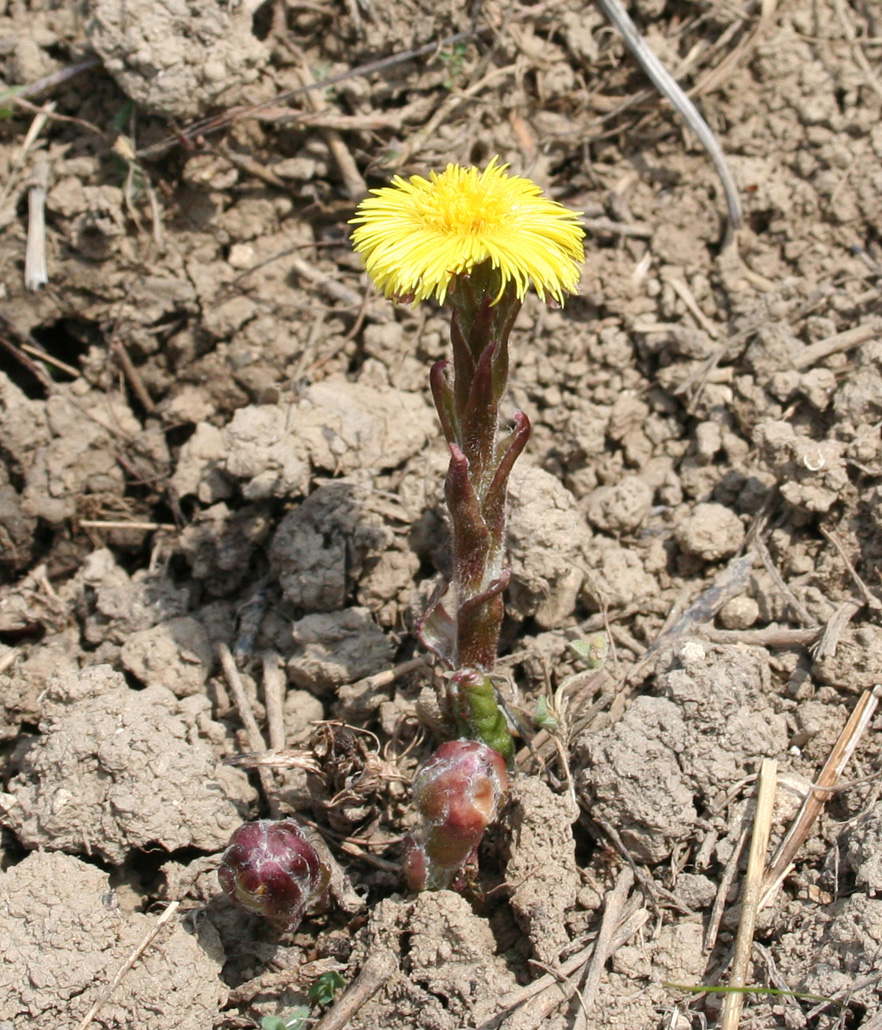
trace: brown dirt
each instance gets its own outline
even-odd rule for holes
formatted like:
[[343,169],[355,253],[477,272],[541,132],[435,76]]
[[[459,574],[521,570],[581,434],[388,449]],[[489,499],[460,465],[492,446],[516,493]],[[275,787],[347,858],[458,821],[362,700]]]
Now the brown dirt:
[[[722,199],[710,162],[654,94],[594,7],[568,3],[482,10],[496,30],[284,102],[277,95],[472,27],[461,4],[192,3],[183,22],[171,3],[0,1],[0,72],[7,85],[30,84],[97,51],[102,62],[30,103],[56,103],[38,136],[22,149],[35,109],[17,105],[0,122],[0,739],[3,743],[0,1026],[76,1027],[172,898],[182,907],[94,1015],[93,1027],[247,1027],[305,1004],[308,985],[332,969],[352,984],[363,969],[386,968],[382,985],[351,1017],[351,1028],[684,1027],[716,1019],[720,1002],[665,985],[725,982],[737,918],[754,775],[763,756],[777,757],[782,778],[771,843],[783,837],[800,787],[817,775],[859,695],[882,678],[879,577],[882,483],[882,17],[871,0],[781,0],[763,21],[755,0],[638,0],[631,9],[653,47],[693,93],[720,137],[742,191],[746,226],[723,248]],[[529,727],[541,702],[557,716],[520,755],[521,776],[483,851],[474,895],[405,895],[398,877],[402,836],[412,825],[406,782],[438,737],[437,687],[427,666],[372,679],[419,653],[411,630],[444,557],[443,450],[428,396],[427,367],[445,353],[446,317],[431,306],[398,310],[368,293],[345,226],[361,190],[401,173],[486,161],[495,153],[586,216],[590,240],[580,296],[556,312],[528,299],[514,334],[511,403],[529,413],[536,431],[512,485],[510,548],[513,575],[504,640],[502,695]],[[751,982],[837,998],[852,1011],[785,996],[747,998],[745,1026],[872,1027],[882,1021],[882,805],[876,780],[881,745],[871,729],[774,903],[760,914]],[[313,823],[335,856],[334,904],[283,938],[221,898],[214,869],[233,826],[268,812],[258,778],[221,760],[250,749],[216,656],[219,644],[231,648],[262,728],[264,682],[283,674],[288,768],[277,771],[272,803]],[[620,884],[620,934],[599,979],[585,986],[586,1025],[572,991],[524,992],[550,966],[587,947]],[[23,285],[28,193],[41,161],[48,162],[48,285],[35,293]],[[612,639],[606,666],[589,671],[570,645],[607,629]],[[266,107],[214,130],[191,119],[260,102]],[[728,902],[712,949],[702,943],[720,890]],[[827,628],[821,647],[785,642],[785,631]],[[376,735],[314,729],[324,717]],[[629,886],[625,850],[641,875]]]

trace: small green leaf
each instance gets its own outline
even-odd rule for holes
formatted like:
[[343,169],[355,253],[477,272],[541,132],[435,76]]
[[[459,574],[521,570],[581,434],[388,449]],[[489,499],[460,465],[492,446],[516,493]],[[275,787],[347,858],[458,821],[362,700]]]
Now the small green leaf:
[[598,670],[605,664],[609,650],[609,640],[605,633],[595,633],[584,639],[569,642],[568,649],[591,670]]
[[337,990],[344,986],[345,982],[342,976],[337,971],[330,971],[318,978],[308,989],[308,996],[314,1004],[325,1006],[332,1003]]
[[272,1015],[263,1017],[261,1021],[262,1030],[303,1030],[310,1013],[310,1008],[306,1006],[297,1006],[284,1017]]
[[551,731],[558,727],[558,720],[549,705],[546,697],[540,697],[537,703],[534,718],[535,724],[542,729]]
[[23,85],[16,85],[0,91],[0,120],[7,120],[13,117],[16,111],[16,106],[13,104],[7,104],[6,101],[10,98],[17,96],[27,88]]

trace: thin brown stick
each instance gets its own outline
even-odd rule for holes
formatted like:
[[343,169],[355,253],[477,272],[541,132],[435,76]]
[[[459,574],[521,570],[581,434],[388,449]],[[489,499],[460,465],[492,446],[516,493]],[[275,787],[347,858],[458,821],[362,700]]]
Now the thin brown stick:
[[685,281],[676,275],[664,275],[664,280],[674,291],[698,324],[714,341],[720,337],[721,329],[705,315]]
[[[61,69],[46,76],[27,86],[14,96],[21,98],[37,95],[46,90],[62,83],[84,72],[100,66],[102,61],[96,56],[90,56],[77,64]],[[4,100],[4,96],[0,93],[0,103]]]
[[[337,130],[327,128],[320,131],[339,171],[349,197],[354,200],[368,193],[367,185],[360,173],[353,157],[341,134]],[[321,113],[328,106],[323,92],[315,89],[317,85],[307,62],[303,59],[298,70],[302,82],[309,90],[305,95],[306,101],[315,113]]]
[[620,871],[615,885],[606,895],[603,915],[591,960],[581,987],[581,1005],[574,1021],[574,1030],[587,1030],[589,1014],[594,1004],[600,984],[604,966],[610,955],[614,935],[621,922],[622,912],[634,882],[634,875],[629,866],[623,866]]
[[[221,641],[217,646],[217,651],[225,678],[247,737],[250,750],[257,752],[266,751],[266,744],[253,713],[251,705],[229,647]],[[258,775],[273,818],[278,818],[278,805],[274,775],[271,769],[265,766],[258,766]]]
[[[587,947],[563,962],[552,972],[538,978],[520,990],[504,996],[499,1000],[499,1011],[482,1025],[478,1030],[493,1030],[500,1026],[499,1020],[506,1012],[511,1013],[502,1025],[510,1030],[524,1030],[537,1027],[557,1008],[574,996],[576,988],[571,978],[590,960],[596,944],[593,940]],[[613,954],[629,940],[643,927],[650,917],[649,909],[640,907],[624,919],[616,931],[609,946],[608,956]]]
[[284,717],[284,703],[287,683],[285,674],[280,664],[279,657],[275,652],[267,651],[262,656],[264,702],[266,710],[269,745],[271,749],[279,750],[284,749],[286,740]]
[[5,348],[37,379],[47,392],[51,392],[54,386],[53,382],[44,369],[29,358],[12,340],[7,338],[0,330],[0,347]]
[[289,193],[290,185],[270,170],[249,155],[237,152],[231,149],[223,140],[218,147],[218,151],[237,168],[257,178],[266,183]]
[[[327,273],[322,271],[301,258],[292,255],[290,261],[291,267],[300,276],[309,282],[317,286],[319,290],[331,299],[342,303],[354,308],[361,308],[363,301],[362,296]],[[365,313],[366,317],[376,322],[388,322],[393,316],[382,306],[378,305],[368,309]]]
[[[747,983],[752,945],[761,895],[766,854],[768,847],[777,782],[777,762],[773,759],[764,759],[760,768],[756,808],[739,924],[729,981],[729,987],[742,988]],[[721,1015],[720,1030],[737,1030],[743,1005],[744,993],[739,989],[726,994]]]
[[146,389],[140,375],[132,362],[127,350],[121,340],[113,339],[110,345],[111,351],[144,410],[149,413],[155,411],[155,405]]
[[145,937],[119,969],[111,982],[100,995],[81,1022],[77,1025],[77,1030],[86,1030],[89,1026],[101,1008],[108,1000],[119,985],[124,977],[133,967],[137,961],[150,945],[164,926],[169,922],[179,906],[179,901],[172,901],[160,916]]
[[81,372],[72,366],[50,355],[43,350],[30,344],[22,343],[20,346],[22,351],[27,354],[38,359],[46,364],[51,365],[66,373],[74,378],[79,378]]
[[754,540],[754,549],[759,556],[766,570],[772,578],[776,586],[800,620],[808,627],[814,626],[814,619],[784,580],[776,566],[761,535],[757,534]]
[[716,943],[720,925],[725,911],[729,889],[736,876],[739,862],[747,839],[749,827],[746,820],[741,827],[735,844],[724,868],[710,916],[704,938],[703,945],[706,953],[712,951]]
[[116,521],[94,520],[79,520],[76,524],[82,528],[91,529],[122,530],[157,531],[163,530],[168,531],[177,531],[178,527],[174,524],[169,524],[146,521],[130,521],[120,520]]
[[834,655],[840,638],[850,622],[860,609],[862,605],[852,600],[846,600],[838,605],[824,627],[821,635],[813,650],[814,658],[819,659]]
[[814,789],[809,791],[797,815],[780,844],[765,873],[760,908],[768,904],[792,868],[795,855],[806,839],[830,795],[826,788],[836,787],[863,734],[872,720],[882,696],[882,686],[876,685],[862,695],[835,744],[818,778]]
[[366,1002],[371,999],[398,970],[398,959],[390,949],[382,948],[370,954],[356,979],[334,1005],[332,1009],[315,1025],[314,1030],[341,1030]]
[[791,648],[811,645],[822,632],[822,628],[802,629],[791,629],[772,626],[759,629],[733,630],[724,630],[709,626],[698,626],[695,631],[703,638],[713,643],[730,644],[739,643],[754,646]]
[[836,535],[820,525],[820,532],[835,548],[846,567],[853,581],[857,587],[867,606],[877,611],[882,610],[882,602],[871,593],[867,586],[858,574],[846,553],[843,545]]
[[834,354],[851,349],[879,335],[880,329],[878,324],[870,323],[854,327],[833,335],[808,346],[797,356],[792,361],[792,366],[798,370],[810,368],[817,363]]

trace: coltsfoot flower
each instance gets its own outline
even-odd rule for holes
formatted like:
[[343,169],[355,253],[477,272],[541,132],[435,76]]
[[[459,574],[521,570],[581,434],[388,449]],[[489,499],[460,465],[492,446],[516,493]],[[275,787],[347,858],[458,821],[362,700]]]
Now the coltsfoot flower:
[[459,874],[475,862],[478,846],[486,828],[495,819],[499,801],[509,785],[505,762],[500,754],[480,741],[456,740],[443,743],[417,773],[413,786],[414,802],[424,822],[420,832],[407,841],[404,866],[406,877],[411,888],[415,890],[446,888],[454,883]]
[[360,202],[353,220],[352,245],[363,257],[367,273],[387,297],[415,302],[433,296],[443,304],[456,276],[467,275],[484,263],[497,273],[496,303],[511,282],[521,302],[531,281],[541,300],[551,298],[561,305],[565,294],[575,291],[584,254],[579,214],[544,196],[539,186],[527,178],[509,175],[495,156],[483,171],[449,164],[444,172],[409,178],[393,177],[393,186],[372,190],[372,196]]
[[300,922],[306,909],[324,897],[330,874],[294,819],[262,820],[242,825],[235,831],[223,856],[218,871],[218,878],[225,893],[243,906],[260,913],[281,930],[293,930]]

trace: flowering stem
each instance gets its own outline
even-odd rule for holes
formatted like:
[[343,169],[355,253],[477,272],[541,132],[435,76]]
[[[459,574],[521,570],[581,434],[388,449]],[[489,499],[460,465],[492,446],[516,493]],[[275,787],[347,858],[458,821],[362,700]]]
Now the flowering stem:
[[[503,593],[510,575],[504,564],[505,504],[508,475],[530,436],[530,422],[522,412],[515,413],[513,431],[499,436],[499,404],[505,393],[508,379],[508,338],[520,305],[513,282],[500,286],[498,272],[486,261],[466,275],[457,276],[448,298],[452,306],[451,339],[454,365],[439,361],[431,371],[430,381],[436,408],[451,453],[445,485],[445,497],[451,517],[453,541],[453,576],[446,595],[432,607],[420,626],[423,640],[457,671],[450,695],[460,731],[500,749],[508,759],[513,749],[502,714],[498,710],[487,674],[494,669],[504,611]],[[467,700],[470,693],[477,691],[474,701]]]

